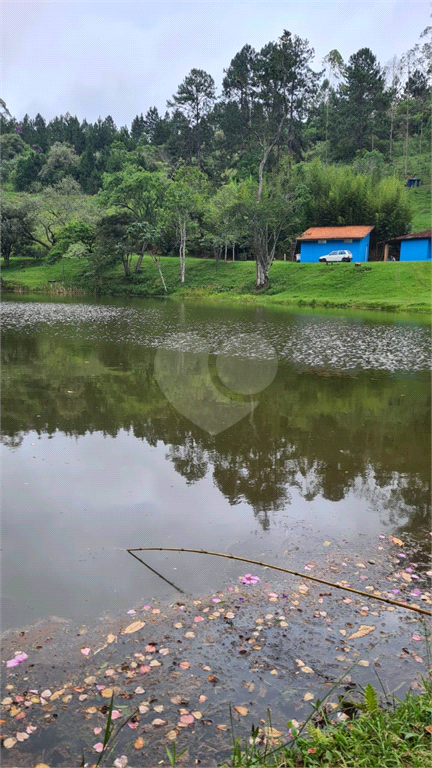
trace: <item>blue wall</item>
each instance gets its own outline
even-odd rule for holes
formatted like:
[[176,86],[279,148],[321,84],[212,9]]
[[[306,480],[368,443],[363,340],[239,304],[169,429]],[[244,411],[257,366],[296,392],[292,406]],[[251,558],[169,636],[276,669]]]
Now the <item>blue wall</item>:
[[368,260],[370,234],[360,240],[355,240],[350,243],[345,243],[343,239],[339,240],[334,239],[328,240],[325,244],[316,242],[301,241],[300,261],[304,263],[318,262],[319,257],[327,254],[334,250],[338,250],[345,249],[351,251],[353,257],[353,261],[364,262]]
[[431,259],[431,241],[428,237],[424,239],[401,241],[400,261],[429,260]]

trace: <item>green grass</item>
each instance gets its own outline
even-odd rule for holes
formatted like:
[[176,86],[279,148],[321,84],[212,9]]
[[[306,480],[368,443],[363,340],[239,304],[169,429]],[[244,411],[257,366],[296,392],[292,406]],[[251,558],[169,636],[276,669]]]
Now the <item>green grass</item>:
[[[187,258],[185,285],[180,285],[178,257],[161,257],[161,263],[169,294],[174,297],[237,301],[280,305],[378,309],[398,311],[431,311],[431,264],[426,262],[373,262],[357,267],[353,264],[319,265],[275,261],[270,271],[270,284],[265,290],[257,292],[255,288],[255,264],[251,262],[220,262],[217,269],[214,260]],[[31,264],[21,268],[21,259],[12,259],[10,268],[3,270],[3,289],[27,292],[80,293],[150,297],[164,295],[157,271],[150,257],[145,257],[141,272],[125,279],[120,265],[111,268],[105,272],[96,285],[83,275],[88,268],[82,261],[66,260],[51,266]]]
[[[292,727],[288,733],[291,738],[289,742],[279,746],[264,738],[265,731],[255,728],[251,739],[243,744],[237,739],[234,744],[231,766],[265,766],[269,768],[327,766],[333,768],[391,768],[395,766],[428,768],[431,764],[431,735],[429,730],[431,719],[431,692],[430,683],[424,681],[425,691],[416,696],[410,691],[402,701],[396,699],[392,706],[379,706],[375,690],[370,685],[366,686],[364,699],[351,708],[351,719],[330,725],[327,717],[321,710],[321,719],[313,725],[311,719],[303,732]],[[315,715],[320,712],[319,708],[315,708]]]

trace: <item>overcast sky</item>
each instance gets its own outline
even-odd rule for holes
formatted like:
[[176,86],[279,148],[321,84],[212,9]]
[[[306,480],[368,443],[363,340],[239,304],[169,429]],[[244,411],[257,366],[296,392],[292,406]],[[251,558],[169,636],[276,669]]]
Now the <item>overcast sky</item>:
[[192,68],[203,69],[212,75],[220,92],[224,68],[228,67],[233,56],[247,43],[258,50],[270,41],[275,41],[285,29],[308,40],[315,51],[315,68],[320,70],[323,57],[336,47],[345,60],[362,47],[370,47],[382,65],[386,64],[395,54],[399,56],[418,42],[422,31],[430,24],[431,3],[427,0],[291,0],[158,0],[3,0],[2,43],[3,70],[1,95],[12,114],[19,120],[27,113],[33,118],[39,111],[47,120],[67,112],[92,122],[110,114],[118,126],[131,124],[134,117],[154,105],[164,113],[166,102]]

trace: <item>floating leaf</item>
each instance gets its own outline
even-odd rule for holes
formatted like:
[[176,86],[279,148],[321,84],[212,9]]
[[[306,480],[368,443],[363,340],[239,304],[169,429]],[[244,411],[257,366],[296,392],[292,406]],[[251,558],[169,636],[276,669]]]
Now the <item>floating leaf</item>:
[[189,631],[185,633],[184,637],[187,638],[195,638],[195,633],[191,631]]
[[116,641],[117,640],[117,636],[113,634],[109,634],[107,638],[107,643],[109,643],[109,644]]
[[224,724],[218,724],[217,726],[216,724],[216,729],[220,731],[226,731],[228,730],[228,726]]
[[329,546],[331,543],[331,542],[327,540],[323,542],[324,547],[325,546]]
[[22,742],[28,739],[29,738],[29,734],[25,732],[17,732],[16,735],[17,740],[20,742]]
[[390,534],[389,538],[392,542],[393,543],[401,547],[405,546],[404,545],[404,543],[398,538],[391,535]]
[[190,667],[190,663],[187,661],[183,661],[179,663],[179,667],[183,669],[189,669]]
[[191,714],[185,714],[187,715],[182,715],[180,718],[180,722],[187,725],[194,723],[195,719],[193,715]]
[[233,707],[241,716],[245,716],[248,714],[248,710],[246,707],[240,706],[235,706]]
[[156,705],[152,708],[158,713],[161,713],[164,709],[164,705],[160,704],[161,705]]
[[156,727],[162,726],[167,724],[167,721],[160,718],[155,718],[152,722],[151,724]]
[[182,626],[183,626],[181,622],[176,622],[174,625],[175,628],[182,628]]
[[173,729],[174,730],[170,730],[167,734],[167,738],[170,740],[173,740],[177,738],[177,731]]
[[163,648],[159,650],[159,653],[164,656],[168,654],[169,654],[169,648]]
[[17,743],[17,739],[13,737],[9,737],[4,740],[3,745],[5,748],[10,749]]
[[82,654],[87,657],[90,653],[90,649],[91,650],[89,647],[85,647],[80,649]]
[[127,762],[128,764],[128,759],[126,755],[121,755],[121,756],[115,759],[113,763],[114,767],[117,768],[126,768]]
[[200,703],[202,703],[206,701],[207,700],[207,696],[203,695],[200,695],[198,700],[199,700]]
[[145,626],[145,622],[143,621],[136,621],[134,622],[133,622],[129,625],[123,630],[123,634],[130,634],[140,630],[141,629]]
[[373,625],[361,625],[359,629],[355,632],[348,636],[347,640],[358,638],[365,636],[376,629],[377,628]]
[[358,663],[360,666],[367,667],[371,664],[370,663],[368,660],[359,660]]
[[199,623],[204,621],[204,618],[201,616],[197,616],[194,618],[194,622],[197,623]]
[[283,734],[278,730],[277,729],[270,726],[266,726],[264,730],[265,734],[267,738],[280,738]]
[[313,669],[308,666],[305,666],[301,667],[300,671],[306,673],[312,674],[314,673]]
[[111,698],[111,697],[113,694],[113,689],[111,688],[104,688],[101,692],[102,697],[107,698]]
[[202,712],[197,710],[193,710],[192,713],[195,719],[200,720],[202,717]]
[[99,753],[103,751],[104,747],[104,746],[102,742],[99,742],[94,745],[93,746],[94,750]]
[[296,664],[300,667],[306,666],[305,665],[305,663],[300,659],[295,659]]
[[310,701],[314,699],[314,695],[312,693],[308,692],[304,694],[303,701],[306,701],[304,702]]

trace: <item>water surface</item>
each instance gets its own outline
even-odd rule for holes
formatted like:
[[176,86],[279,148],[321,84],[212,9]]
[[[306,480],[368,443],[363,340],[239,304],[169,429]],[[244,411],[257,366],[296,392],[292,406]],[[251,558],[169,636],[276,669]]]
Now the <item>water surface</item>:
[[[49,614],[84,621],[152,598],[174,597],[176,590],[123,552],[126,547],[152,546],[197,547],[275,562],[285,553],[286,567],[301,568],[326,540],[344,541],[361,554],[362,543],[382,533],[405,534],[424,542],[425,559],[428,545],[425,534],[430,512],[430,330],[425,322],[388,316],[280,311],[259,307],[210,306],[146,300],[66,301],[13,300],[3,302],[2,382],[3,500],[3,627],[25,625]],[[151,553],[146,560],[169,580],[191,594],[211,592],[236,578],[245,568],[231,561],[181,554]],[[216,408],[207,388],[215,386],[216,398],[247,405],[252,397],[256,407],[227,429],[211,434],[181,413],[165,395],[155,374],[155,358],[161,351],[182,364],[167,378],[182,402],[192,404],[192,411],[205,408],[204,419]],[[240,341],[258,335],[277,364],[270,385],[248,397],[247,391],[257,359],[245,353]],[[208,362],[209,380],[204,388],[201,374],[202,354]]]

